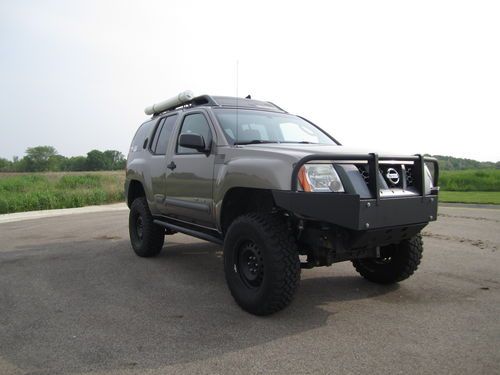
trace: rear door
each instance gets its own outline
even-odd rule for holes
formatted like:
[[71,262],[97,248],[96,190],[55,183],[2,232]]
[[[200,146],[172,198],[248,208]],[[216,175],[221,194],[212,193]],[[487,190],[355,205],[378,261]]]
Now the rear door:
[[[175,139],[175,145],[171,147],[167,161],[168,172],[166,178],[166,211],[169,216],[191,223],[215,229],[213,210],[213,181],[215,150],[215,132],[212,124],[204,111],[200,110],[186,113],[181,120]],[[196,133],[203,136],[206,145],[210,145],[210,152],[201,152],[194,149],[184,148],[178,145],[179,136],[184,133]]]
[[165,197],[166,190],[165,188],[166,184],[167,166],[167,150],[170,144],[175,142],[172,136],[179,116],[176,114],[172,114],[159,120],[157,127],[150,145],[151,158],[149,162],[150,166],[153,197],[158,211],[162,214],[166,214]]

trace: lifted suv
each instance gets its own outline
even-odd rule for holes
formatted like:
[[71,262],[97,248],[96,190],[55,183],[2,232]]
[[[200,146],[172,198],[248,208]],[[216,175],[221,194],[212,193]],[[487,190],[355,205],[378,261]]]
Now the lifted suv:
[[130,208],[129,229],[132,246],[136,254],[142,257],[156,256],[162,249],[165,236],[179,232],[223,245],[225,276],[231,293],[238,304],[249,313],[267,315],[283,309],[291,302],[299,284],[301,268],[311,268],[351,260],[356,270],[369,281],[385,284],[398,282],[410,277],[420,264],[423,248],[420,231],[437,217],[438,165],[435,159],[418,155],[381,155],[371,152],[364,153],[348,149],[318,127],[303,118],[288,113],[272,103],[243,98],[208,96],[194,97],[188,92],[146,109],[153,117],[141,125],[134,137],[128,157],[125,188],[127,203]]

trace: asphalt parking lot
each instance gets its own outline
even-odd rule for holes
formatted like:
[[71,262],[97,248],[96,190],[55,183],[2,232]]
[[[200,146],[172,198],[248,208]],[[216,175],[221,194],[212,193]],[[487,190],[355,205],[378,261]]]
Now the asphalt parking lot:
[[128,242],[127,213],[125,209],[0,223],[0,374],[147,374],[151,373],[300,374],[443,374],[447,373],[484,374],[500,373],[500,209],[452,207],[441,207],[439,220],[426,228],[424,258],[420,268],[412,278],[395,286],[376,286],[360,278],[349,263],[303,271],[300,289],[292,306],[275,315],[262,318],[247,314],[234,303],[225,284],[219,246],[178,234],[167,237],[168,243],[160,257],[142,260],[134,255]]

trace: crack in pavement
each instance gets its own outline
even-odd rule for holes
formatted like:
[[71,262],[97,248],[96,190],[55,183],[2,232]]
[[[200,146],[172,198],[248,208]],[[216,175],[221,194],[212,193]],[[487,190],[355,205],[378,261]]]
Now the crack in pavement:
[[423,231],[422,234],[423,236],[441,240],[449,241],[453,241],[462,243],[466,243],[481,249],[491,249],[492,252],[494,252],[498,249],[496,245],[488,241],[479,240],[475,240],[461,237],[445,235],[434,233],[427,231]]

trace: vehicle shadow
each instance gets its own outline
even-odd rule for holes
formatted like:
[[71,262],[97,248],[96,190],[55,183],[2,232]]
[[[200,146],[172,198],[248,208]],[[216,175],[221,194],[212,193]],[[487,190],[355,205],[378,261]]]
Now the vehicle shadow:
[[[334,276],[335,264],[331,267],[322,267],[309,270],[302,270],[302,278],[298,293],[293,303],[301,305],[300,310],[312,308],[328,303],[348,301],[369,298],[395,291],[399,288],[399,284],[389,285],[379,285],[368,282],[361,277],[353,270],[352,275]],[[184,262],[186,257],[197,257],[201,255],[210,258],[211,262],[216,260],[214,265],[219,266],[221,275],[223,278],[222,249],[220,246],[205,242],[201,242],[193,244],[185,244],[179,243],[167,244],[160,256],[155,259],[168,262],[176,261],[180,261],[183,267],[199,267],[195,259]],[[282,312],[283,315],[290,315]],[[206,261],[201,263],[206,265]]]
[[197,361],[267,343],[322,327],[330,319],[329,324],[335,324],[335,314],[347,308],[344,302],[375,297],[393,291],[398,287],[381,287],[369,283],[354,274],[340,276],[316,274],[314,270],[305,271],[298,294],[291,306],[279,313],[266,317],[256,317],[241,310],[232,299],[224,279],[221,247],[206,242],[182,243],[170,237],[162,253],[157,258],[140,258],[134,255],[127,240],[116,239],[54,244],[50,249],[35,247],[25,252],[21,261],[3,263],[3,271],[0,280],[6,291],[0,298],[0,313],[3,333],[0,339],[0,356],[25,369],[36,369],[38,374],[50,374],[127,368],[144,369]]

